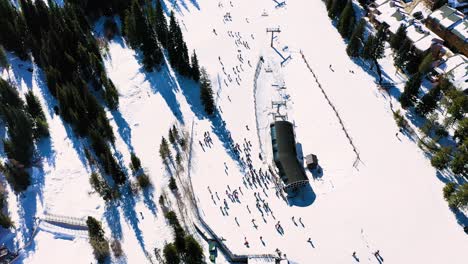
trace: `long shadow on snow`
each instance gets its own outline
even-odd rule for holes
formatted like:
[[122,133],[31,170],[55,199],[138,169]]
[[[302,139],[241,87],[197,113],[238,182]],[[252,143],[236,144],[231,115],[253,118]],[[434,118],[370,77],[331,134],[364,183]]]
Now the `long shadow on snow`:
[[[141,68],[140,73],[144,74],[146,79],[150,84],[152,89],[155,93],[159,92],[164,99],[174,115],[177,119],[177,120],[183,124],[184,122],[182,113],[180,109],[180,105],[175,95],[175,91],[178,89],[175,81],[171,75],[169,71],[168,67],[165,63],[161,68],[159,72],[148,72]],[[139,58],[140,65],[142,65],[141,60]]]
[[223,146],[232,159],[235,160],[240,168],[243,168],[239,160],[239,157],[233,147],[233,142],[230,131],[227,129],[226,124],[218,110],[217,109],[212,117],[208,117],[205,112],[202,104],[200,98],[200,89],[199,85],[192,80],[189,80],[176,74],[180,86],[183,94],[185,96],[188,103],[192,111],[196,116],[200,120],[206,118],[210,120],[212,124],[213,131],[218,138],[222,142]]
[[[17,223],[17,227],[16,232],[21,234],[23,242],[27,243],[32,240],[36,225],[36,218],[38,207],[38,200],[43,205],[43,199],[44,175],[44,171],[40,168],[33,168],[31,171],[31,184],[26,191],[20,194],[18,198],[19,202],[19,223]],[[34,242],[32,242],[27,249],[27,251],[33,251],[37,248]],[[21,245],[16,240],[14,247],[17,251]]]
[[[178,0],[169,0],[170,3],[175,11],[181,14],[182,14],[182,11],[180,7],[179,2]],[[166,9],[168,9],[167,6]],[[185,7],[185,4],[184,5]],[[169,12],[170,14],[170,11]]]
[[[154,216],[157,212],[156,205],[153,200],[153,193],[152,188],[148,188],[144,190],[143,191],[143,202],[149,210],[150,209]],[[122,153],[113,146],[114,152],[114,157],[116,157],[118,162],[120,166],[123,170],[127,178],[127,179],[131,177],[126,169],[125,162]],[[133,148],[130,143],[129,148],[131,147],[133,150]]]
[[[143,191],[143,202],[150,210],[155,216],[157,212],[156,205],[153,200],[153,188],[148,188],[144,190]],[[125,161],[124,161],[122,153],[119,151],[114,147],[114,157],[116,157],[118,162],[120,166],[123,170],[127,178],[127,179],[131,177],[130,176],[125,166]]]
[[152,187],[148,187],[150,188],[144,188],[146,189],[142,190],[143,197],[143,201],[146,206],[152,213],[155,217],[157,214],[157,207],[155,203],[154,202],[154,196],[153,194],[155,189]]
[[172,0],[171,3],[177,11],[181,11],[178,5],[178,3],[182,3],[180,4],[188,11],[190,11],[189,6],[188,8],[187,2],[189,2],[198,10],[200,10],[200,7],[197,1],[198,0],[188,0],[190,1],[182,0]]
[[128,123],[123,117],[119,110],[116,110],[111,112],[112,115],[117,125],[119,134],[127,146],[130,152],[134,152],[133,145],[132,147],[131,129]]
[[134,197],[134,195],[131,190],[129,183],[121,188],[121,199],[122,205],[121,207],[125,218],[127,222],[133,230],[135,234],[138,243],[142,249],[145,254],[147,253],[145,246],[142,232],[138,225],[139,219],[138,221],[138,216],[135,211],[135,207],[136,203]]
[[33,65],[31,61],[24,61],[15,56],[9,56],[8,55],[11,66],[10,67],[10,75],[11,81],[19,87],[21,87],[21,83],[24,82],[27,88],[28,87],[32,87],[32,74],[27,70],[33,68]]
[[197,0],[190,0],[190,2],[194,5],[197,10],[201,10],[199,4]]
[[111,231],[112,236],[118,240],[122,240],[122,229],[119,211],[118,210],[118,205],[116,201],[112,201],[107,204],[106,203],[105,209],[104,216],[106,220]]
[[309,206],[315,201],[316,197],[316,195],[312,188],[310,184],[307,184],[307,185],[300,189],[298,194],[296,197],[290,198],[288,200],[290,205],[292,206],[305,207]]
[[454,214],[457,220],[457,222],[460,226],[464,228],[468,227],[468,218],[463,212],[458,209],[451,209],[451,210]]

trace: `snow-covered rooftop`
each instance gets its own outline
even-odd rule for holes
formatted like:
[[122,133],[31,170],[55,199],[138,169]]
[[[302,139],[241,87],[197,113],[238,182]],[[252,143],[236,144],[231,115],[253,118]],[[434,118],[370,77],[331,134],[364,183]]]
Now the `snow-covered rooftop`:
[[468,89],[468,63],[464,63],[453,69],[449,74],[451,80],[453,85],[460,91],[464,91]]
[[388,25],[389,29],[392,33],[396,33],[396,32],[401,24],[407,21],[408,15],[403,8],[397,4],[393,4],[396,3],[391,1],[385,3],[378,7],[377,8],[380,14],[375,19],[381,23],[384,23]]
[[389,2],[391,0],[377,0],[374,2],[376,7],[378,7]]
[[454,9],[447,5],[445,5],[440,8],[436,10],[432,13],[429,16],[429,17],[438,22],[439,22],[451,15],[452,13],[456,12],[456,9]]
[[425,51],[429,49],[432,45],[434,43],[434,39],[441,39],[435,35],[431,33],[414,43],[415,48],[421,51]]
[[464,40],[467,44],[468,46],[468,22],[467,20],[463,20],[462,22],[457,24],[452,30],[451,32],[458,36],[459,38]]
[[428,16],[431,12],[431,11],[423,2],[419,2],[413,10],[411,11],[411,15],[412,15],[417,12],[421,12],[423,14],[424,18],[428,17]]
[[458,11],[456,11],[454,12],[443,19],[438,23],[444,28],[450,29],[455,25],[463,20],[464,16],[463,14]]
[[418,23],[414,23],[416,24],[412,24],[406,28],[407,34],[408,39],[412,41],[414,43],[427,36],[428,34],[429,36],[429,32],[426,27]]
[[429,30],[423,25],[419,23],[414,23],[412,24],[406,28],[407,32],[407,35],[408,39],[412,41],[415,47],[416,48],[421,51],[425,51],[430,48],[432,44],[434,39],[439,39],[440,41],[440,38]]
[[468,63],[468,59],[463,55],[459,54],[457,54],[446,59],[445,62],[444,62],[437,67],[436,70],[437,71],[441,74],[445,74],[450,72],[457,67],[463,64],[464,64]]

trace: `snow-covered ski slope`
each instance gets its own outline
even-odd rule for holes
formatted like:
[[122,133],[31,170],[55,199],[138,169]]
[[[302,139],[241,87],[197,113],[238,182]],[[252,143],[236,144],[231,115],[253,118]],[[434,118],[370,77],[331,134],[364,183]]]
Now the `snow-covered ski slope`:
[[[272,113],[269,98],[277,98],[271,84],[278,84],[278,75],[282,76],[286,88],[289,120],[295,123],[297,141],[302,145],[303,154],[316,153],[323,170],[322,178],[310,181],[314,195],[303,198],[305,203],[314,202],[307,206],[289,206],[281,199],[277,198],[271,184],[265,195],[261,188],[247,190],[242,182],[242,174],[217,142],[205,152],[198,146],[193,169],[193,179],[206,219],[233,250],[240,253],[273,253],[277,247],[294,263],[350,263],[354,261],[351,255],[354,250],[361,263],[379,263],[372,253],[378,250],[386,263],[464,263],[468,256],[468,240],[442,197],[443,184],[437,177],[436,172],[415,142],[400,134],[396,137],[397,128],[388,103],[391,98],[377,90],[374,78],[349,59],[345,51],[345,44],[327,16],[324,3],[320,1],[287,1],[285,8],[276,9],[273,1],[198,1],[200,9],[183,10],[188,42],[197,50],[202,65],[207,67],[216,85],[220,75],[222,88],[218,95],[224,118],[235,142],[242,146],[244,138],[252,142],[252,157],[257,169],[266,167],[257,157],[258,148],[255,113]],[[336,116],[301,57],[301,49],[318,79],[337,110],[361,158],[354,169],[356,156]],[[264,104],[254,106],[253,77],[256,63],[261,55],[265,57],[265,65],[270,64],[275,72],[267,74],[264,69],[258,79],[258,89],[269,89],[256,101]],[[227,78],[218,59],[219,55],[228,74],[234,75],[232,68],[242,63],[236,58],[239,48],[244,59],[243,68],[249,70],[240,73],[242,80],[240,87],[234,81],[225,86],[223,80]],[[278,66],[282,59],[270,48],[270,35],[265,29],[274,27],[281,28],[274,45],[286,56],[291,53],[292,59],[282,68]],[[269,203],[275,218],[265,215],[266,224],[256,206],[255,191]],[[227,184],[232,191],[240,186],[244,194],[239,194],[241,203],[232,203],[226,195]],[[381,62],[389,79],[400,82],[388,58]],[[242,41],[248,41],[250,50],[235,44],[236,37],[229,37],[228,31],[239,32]],[[220,209],[225,198],[229,204],[228,216],[223,216]],[[215,206],[208,190],[208,186],[221,197]],[[280,221],[286,232],[281,236],[275,229],[276,221]],[[264,135],[268,124],[263,121],[259,132]],[[268,139],[261,139],[265,149],[271,148]],[[232,21],[222,22],[226,13],[230,13]],[[249,248],[243,245],[245,237],[249,243]],[[223,162],[227,162],[228,170],[226,175]],[[305,227],[297,222],[301,216]],[[246,66],[247,59],[251,62],[252,68]],[[253,228],[252,218],[259,229]],[[291,220],[294,215],[297,226]],[[313,246],[307,242],[310,236]]]
[[[161,248],[173,238],[157,200],[163,189],[167,189],[168,175],[158,154],[161,138],[175,122],[190,132],[193,121],[194,135],[190,175],[203,218],[235,254],[276,254],[275,249],[280,249],[292,263],[353,263],[352,254],[355,250],[360,263],[379,263],[372,253],[378,250],[386,263],[465,263],[468,258],[468,239],[442,196],[443,178],[449,176],[437,174],[415,142],[400,134],[396,137],[397,130],[388,101],[395,100],[377,90],[373,77],[349,59],[345,52],[345,44],[329,19],[322,1],[286,1],[286,6],[277,9],[273,0],[178,0],[164,1],[168,10],[175,9],[189,49],[196,49],[200,64],[206,67],[211,77],[220,116],[211,120],[205,118],[195,83],[177,76],[170,67],[164,66],[159,73],[146,73],[140,63],[140,57],[119,38],[110,41],[105,59],[106,68],[120,95],[119,111],[108,112],[116,137],[115,153],[122,165],[130,164],[130,151],[136,152],[156,188],[136,197],[127,192],[119,202],[106,205],[89,184],[90,168],[86,166],[83,145],[86,141],[75,136],[72,129],[52,110],[56,103],[48,91],[41,70],[35,67],[32,74],[25,70],[30,66],[10,56],[12,67],[10,73],[23,92],[32,89],[40,97],[50,126],[51,140],[40,143],[38,153],[42,160],[42,167],[34,170],[34,184],[23,196],[9,196],[9,209],[18,228],[14,239],[0,238],[16,248],[25,247],[19,263],[88,263],[95,261],[86,236],[79,230],[65,230],[40,220],[46,213],[79,218],[90,215],[104,222],[107,237],[120,238],[125,257],[111,260],[115,263],[148,263],[155,247]],[[247,188],[241,180],[245,173],[233,157],[228,134],[243,148],[244,138],[251,143],[251,158],[256,169],[265,170],[271,163],[268,127],[273,111],[270,100],[286,100],[287,109],[281,109],[295,125],[296,138],[304,155],[315,153],[324,173],[314,180],[309,172],[311,189],[289,205],[275,194],[274,184],[270,182],[268,188]],[[318,81],[338,113],[360,156],[359,162],[334,112],[302,58],[300,51],[304,54]],[[267,202],[273,213],[265,213],[265,221],[256,207],[255,191]],[[275,33],[274,46],[283,56],[292,58],[281,67],[282,58],[270,47],[271,35],[265,29],[280,27],[281,33]],[[388,58],[381,61],[388,78],[400,83]],[[239,188],[239,202],[233,203],[225,194]],[[255,71],[261,55],[264,59],[254,92]],[[209,132],[213,141],[212,147],[202,146],[205,132]],[[229,206],[228,215],[223,216],[220,209],[225,198]],[[283,236],[276,231],[275,225],[279,220],[284,230]],[[221,255],[216,263],[227,263]],[[273,84],[287,87],[280,91]],[[261,148],[263,161],[257,157]],[[244,245],[245,239],[250,243],[248,248]],[[169,195],[175,205],[176,197]]]

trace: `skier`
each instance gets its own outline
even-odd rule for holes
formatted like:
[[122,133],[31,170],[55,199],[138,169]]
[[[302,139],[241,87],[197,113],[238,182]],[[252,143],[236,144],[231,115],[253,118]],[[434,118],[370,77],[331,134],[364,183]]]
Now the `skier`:
[[299,221],[304,228],[304,225],[302,221],[302,219],[303,218],[299,217]]

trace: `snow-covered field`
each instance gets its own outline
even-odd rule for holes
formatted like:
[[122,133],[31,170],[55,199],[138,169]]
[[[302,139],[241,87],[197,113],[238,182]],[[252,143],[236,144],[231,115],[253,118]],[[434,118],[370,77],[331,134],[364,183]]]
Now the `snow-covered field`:
[[[189,49],[195,49],[200,62],[211,76],[220,116],[210,121],[204,116],[195,83],[181,78],[165,65],[159,73],[146,73],[140,64],[138,56],[118,38],[110,42],[105,60],[107,72],[120,93],[120,111],[108,112],[116,137],[115,153],[122,165],[129,164],[131,150],[136,152],[155,186],[154,190],[134,197],[126,192],[118,203],[106,204],[92,189],[89,183],[90,168],[86,166],[83,145],[87,142],[74,136],[72,130],[53,111],[54,101],[47,89],[42,72],[35,67],[32,74],[26,71],[27,65],[12,58],[12,76],[24,92],[31,88],[40,97],[50,126],[51,140],[40,143],[38,153],[42,159],[42,168],[34,169],[34,185],[22,196],[9,195],[9,209],[18,227],[14,240],[9,236],[1,237],[0,241],[16,248],[26,247],[19,261],[25,263],[87,263],[95,261],[85,234],[79,230],[64,230],[34,219],[50,214],[81,218],[91,215],[103,221],[107,236],[121,239],[125,258],[111,260],[117,263],[148,263],[155,247],[161,248],[173,238],[157,201],[167,184],[168,176],[158,154],[159,144],[173,123],[189,132],[194,128],[190,175],[202,216],[235,254],[274,254],[278,247],[292,263],[350,263],[355,261],[351,255],[354,250],[361,263],[379,263],[372,253],[378,250],[386,263],[465,263],[468,258],[468,239],[441,195],[443,184],[417,144],[406,136],[399,134],[388,101],[395,100],[377,89],[372,76],[347,57],[345,44],[329,19],[322,1],[286,1],[286,7],[276,9],[273,0],[241,1],[181,0],[164,2],[176,11]],[[264,171],[271,162],[268,126],[272,111],[271,100],[286,99],[288,119],[295,124],[296,139],[305,155],[315,153],[324,172],[315,179],[308,171],[311,189],[295,200],[295,205],[289,205],[275,194],[274,184],[270,182],[267,188],[248,188],[242,183],[245,172],[234,159],[227,139],[229,133],[240,146],[250,141],[253,166]],[[336,116],[300,55],[301,50],[329,99],[334,105],[360,156],[359,162]],[[270,47],[271,35],[266,28],[281,28],[273,44],[285,57],[292,56],[281,68],[281,57]],[[390,59],[383,59],[381,63],[389,79],[400,83]],[[265,213],[264,218],[256,207],[255,191],[268,203],[272,213]],[[261,55],[264,60],[254,93],[255,69]],[[239,202],[232,203],[225,193],[239,188]],[[202,146],[205,132],[209,132],[213,141],[212,147]],[[227,216],[220,211],[224,198],[228,204]],[[274,229],[278,220],[284,229],[283,236]],[[286,86],[281,91],[271,84]],[[217,263],[225,263],[224,257],[219,257]],[[262,150],[263,161],[257,158]]]

